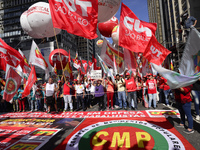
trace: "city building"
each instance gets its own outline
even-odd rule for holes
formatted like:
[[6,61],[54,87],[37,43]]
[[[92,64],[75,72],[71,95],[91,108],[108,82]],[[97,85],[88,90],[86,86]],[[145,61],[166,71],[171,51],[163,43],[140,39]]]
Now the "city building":
[[[156,36],[158,40],[161,44],[173,52],[168,56],[167,60],[169,63],[171,58],[174,65],[174,69],[178,69],[181,58],[184,48],[186,40],[186,34],[184,28],[184,14],[188,12],[189,16],[194,16],[198,21],[200,18],[199,14],[200,12],[200,2],[195,0],[147,0],[148,4],[149,20],[151,22],[156,22],[158,27],[157,29]],[[196,28],[200,28],[200,22],[198,22],[196,26]]]

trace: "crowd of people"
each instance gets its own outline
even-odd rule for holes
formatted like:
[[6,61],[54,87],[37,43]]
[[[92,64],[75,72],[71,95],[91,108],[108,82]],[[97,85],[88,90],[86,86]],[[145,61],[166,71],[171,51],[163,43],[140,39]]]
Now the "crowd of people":
[[187,116],[189,124],[189,130],[187,131],[192,131],[193,122],[191,112],[191,107],[192,97],[194,101],[196,113],[196,119],[200,121],[199,114],[200,83],[200,79],[194,84],[190,86],[177,89],[171,90],[168,84],[167,85],[167,80],[158,74],[157,76],[150,73],[142,78],[133,74],[127,72],[123,75],[116,74],[114,81],[109,77],[104,77],[100,79],[95,80],[84,77],[71,81],[68,77],[62,76],[61,80],[56,82],[50,77],[47,83],[42,84],[40,81],[34,84],[31,91],[29,97],[22,98],[23,89],[23,85],[21,85],[16,94],[12,100],[12,108],[8,107],[8,103],[3,98],[4,86],[1,86],[0,107],[1,112],[15,111],[13,112],[36,111],[46,111],[47,113],[51,113],[51,111],[55,111],[56,113],[70,111],[85,111],[91,108],[98,103],[98,111],[113,110],[122,110],[120,109],[129,110],[138,110],[137,103],[143,103],[143,106],[149,109],[151,108],[156,109],[158,103],[163,103],[167,106],[169,106],[169,97],[172,102],[176,101],[177,107],[181,115],[181,120],[180,127],[184,126],[185,122],[185,115]]

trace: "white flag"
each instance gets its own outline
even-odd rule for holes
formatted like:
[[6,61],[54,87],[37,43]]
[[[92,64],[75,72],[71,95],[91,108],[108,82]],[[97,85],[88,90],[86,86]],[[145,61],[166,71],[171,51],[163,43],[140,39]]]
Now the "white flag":
[[[196,28],[192,27],[188,37],[187,43],[186,43],[185,47],[181,61],[179,69],[182,75],[183,74],[189,76],[189,75],[193,75],[198,72],[200,71],[200,70],[195,71],[195,67],[199,67],[198,66],[198,62],[199,62],[198,57],[199,57],[198,54],[200,50],[200,34]],[[197,65],[197,66],[196,66],[195,65],[195,61],[197,61],[196,65]],[[196,55],[197,59],[194,58]]]
[[37,45],[34,41],[33,39],[30,53],[29,60],[29,64],[38,66],[39,67],[43,69],[44,71],[45,69],[45,78],[46,80],[49,76],[49,72],[48,65],[40,51],[38,46]]
[[152,64],[153,68],[160,74],[165,78],[167,79],[167,83],[170,87],[171,89],[175,89],[188,86],[196,82],[200,77],[200,73],[196,74],[192,76],[190,76],[182,75],[178,73],[164,68],[155,64]]

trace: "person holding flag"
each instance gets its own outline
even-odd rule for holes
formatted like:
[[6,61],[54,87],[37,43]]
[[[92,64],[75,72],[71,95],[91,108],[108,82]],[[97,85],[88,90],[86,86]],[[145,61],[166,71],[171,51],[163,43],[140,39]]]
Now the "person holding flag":
[[127,92],[127,98],[129,106],[129,109],[131,109],[131,101],[133,98],[134,105],[134,109],[137,110],[137,94],[136,92],[137,88],[136,83],[133,75],[130,79],[130,73],[128,72],[126,73],[126,77],[127,79],[125,81]]

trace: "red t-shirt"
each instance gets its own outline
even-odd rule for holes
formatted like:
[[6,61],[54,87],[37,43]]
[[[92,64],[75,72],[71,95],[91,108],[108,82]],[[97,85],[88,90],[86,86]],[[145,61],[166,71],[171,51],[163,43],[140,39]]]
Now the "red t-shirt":
[[193,86],[194,85],[189,85],[191,86],[183,87],[184,91],[185,92],[182,92],[176,89],[175,92],[175,100],[184,104],[188,102],[191,102],[192,100],[190,94],[191,94],[191,90]]
[[159,84],[158,85],[160,89],[163,89],[164,88],[163,84],[164,86],[164,81],[163,77],[159,77],[161,78],[158,78]]
[[131,78],[127,80],[125,80],[126,88],[128,91],[129,92],[136,91],[137,89],[136,83],[134,79],[134,77]]
[[164,82],[163,86],[163,90],[169,90],[170,88],[170,86],[165,83],[167,83],[167,79],[163,78]]
[[146,84],[148,87],[148,94],[153,94],[157,93],[156,84],[157,86],[157,82],[154,78],[153,80],[147,80]]
[[66,85],[66,82],[63,87],[63,94],[66,95],[70,95],[70,87]]

